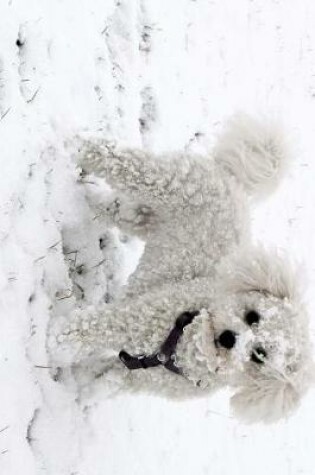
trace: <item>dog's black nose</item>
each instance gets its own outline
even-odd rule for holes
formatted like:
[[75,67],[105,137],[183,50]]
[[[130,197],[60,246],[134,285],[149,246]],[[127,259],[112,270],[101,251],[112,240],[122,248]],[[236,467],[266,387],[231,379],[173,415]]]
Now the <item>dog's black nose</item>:
[[234,346],[236,342],[236,335],[233,331],[229,330],[224,330],[220,335],[218,339],[218,343],[223,347],[227,349],[232,349]]

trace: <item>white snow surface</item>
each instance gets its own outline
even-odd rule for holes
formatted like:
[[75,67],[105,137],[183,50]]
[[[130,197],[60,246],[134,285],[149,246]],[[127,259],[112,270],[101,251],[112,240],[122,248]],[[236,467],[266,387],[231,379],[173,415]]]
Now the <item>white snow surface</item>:
[[292,167],[277,192],[252,210],[254,238],[286,250],[300,264],[306,303],[311,317],[311,330],[314,334],[315,232],[314,204],[315,200],[315,2],[311,0],[112,0],[0,0],[0,141],[1,145],[0,230],[0,475],[48,474],[52,475],[243,474],[311,475],[315,473],[314,435],[315,417],[314,391],[309,392],[296,416],[272,426],[256,425],[246,426],[229,415],[227,391],[218,393],[211,398],[182,402],[172,402],[155,397],[127,395],[109,398],[105,387],[99,387],[87,394],[79,393],[73,385],[53,380],[45,347],[48,321],[56,313],[67,313],[83,295],[86,302],[95,304],[107,293],[110,300],[117,283],[126,279],[137,260],[143,244],[115,233],[110,245],[117,265],[111,267],[98,245],[98,238],[108,231],[97,224],[86,200],[87,187],[101,188],[100,183],[82,184],[67,145],[78,135],[96,135],[116,140],[122,145],[137,146],[156,151],[182,149],[204,153],[211,147],[226,118],[237,111],[266,115],[282,122],[293,147]]

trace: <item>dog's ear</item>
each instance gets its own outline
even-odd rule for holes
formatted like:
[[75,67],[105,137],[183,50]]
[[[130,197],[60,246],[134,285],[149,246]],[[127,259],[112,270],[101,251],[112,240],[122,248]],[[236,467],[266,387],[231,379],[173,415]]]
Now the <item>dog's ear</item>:
[[256,379],[246,383],[243,387],[233,395],[230,402],[231,404],[232,412],[245,422],[249,423],[260,422],[271,423],[289,415],[298,407],[300,400],[300,394],[292,384],[288,381],[273,378],[271,379]]
[[259,422],[270,423],[275,422],[290,415],[297,409],[303,396],[315,384],[315,364],[310,355],[310,349],[305,349],[305,353],[301,355],[301,359],[294,371],[284,374],[272,369],[271,367],[251,378],[246,377],[230,400],[232,412],[245,422],[250,423]]
[[287,258],[277,251],[266,252],[263,247],[256,247],[249,249],[245,249],[231,257],[228,257],[223,263],[219,272],[219,276],[220,284],[228,291],[237,293],[241,292],[256,291],[268,293],[279,298],[287,298],[290,300],[295,300],[299,297],[298,280],[290,262]]

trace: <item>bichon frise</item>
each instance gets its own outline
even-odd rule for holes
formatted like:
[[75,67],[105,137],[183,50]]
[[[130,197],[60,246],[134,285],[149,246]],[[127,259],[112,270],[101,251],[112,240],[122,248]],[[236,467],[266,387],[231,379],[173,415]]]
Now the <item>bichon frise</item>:
[[102,177],[116,191],[111,199],[102,204],[102,213],[109,225],[119,227],[122,231],[139,236],[147,242],[137,269],[130,278],[123,297],[114,303],[78,309],[68,316],[51,322],[50,351],[55,364],[77,368],[106,379],[109,373],[119,375],[121,387],[131,390],[145,390],[174,397],[187,397],[207,394],[227,384],[233,390],[232,407],[243,419],[273,421],[289,414],[296,406],[309,384],[313,366],[311,356],[307,317],[297,289],[297,283],[287,259],[278,252],[267,252],[264,248],[251,245],[249,234],[249,197],[267,194],[275,188],[286,164],[286,153],[280,133],[274,128],[241,115],[229,122],[211,157],[195,156],[181,153],[158,157],[140,150],[121,150],[106,142],[86,141],[80,150],[80,164],[85,172]]

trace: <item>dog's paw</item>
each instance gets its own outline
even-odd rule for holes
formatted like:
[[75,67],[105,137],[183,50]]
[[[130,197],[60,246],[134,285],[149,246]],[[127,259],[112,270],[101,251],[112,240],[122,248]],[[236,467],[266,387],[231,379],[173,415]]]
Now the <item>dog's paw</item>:
[[105,141],[82,141],[79,147],[77,161],[78,166],[82,169],[83,175],[94,174],[101,177],[106,176],[106,171],[108,164],[108,159],[114,156],[115,142]]

